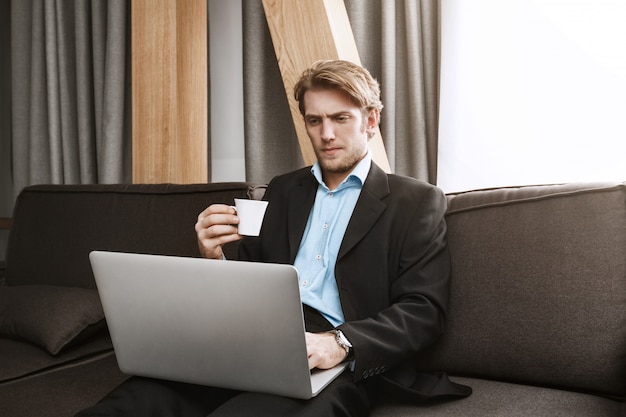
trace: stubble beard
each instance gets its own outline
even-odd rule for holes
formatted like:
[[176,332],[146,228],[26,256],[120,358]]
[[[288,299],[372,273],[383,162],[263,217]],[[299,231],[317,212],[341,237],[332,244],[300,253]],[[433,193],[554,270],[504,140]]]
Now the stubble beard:
[[[335,174],[347,174],[364,158],[367,152],[367,143],[370,139],[368,136],[365,146],[359,150],[352,149],[352,151],[343,158],[342,157],[332,158],[324,158],[321,153],[316,155],[317,159],[322,171]],[[364,120],[361,129],[361,134],[366,134],[366,120]]]

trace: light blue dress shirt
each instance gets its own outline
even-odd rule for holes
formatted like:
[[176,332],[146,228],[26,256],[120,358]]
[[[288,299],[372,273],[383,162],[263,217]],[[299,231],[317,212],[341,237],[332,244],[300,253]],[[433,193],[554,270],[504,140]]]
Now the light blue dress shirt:
[[338,253],[343,237],[371,165],[371,154],[368,150],[367,155],[358,164],[342,183],[334,190],[330,190],[323,182],[320,168],[317,161],[311,170],[319,184],[317,189],[316,196],[294,264],[299,273],[300,294],[302,302],[316,309],[335,327],[342,324],[345,320],[341,306],[335,275],[335,266]]

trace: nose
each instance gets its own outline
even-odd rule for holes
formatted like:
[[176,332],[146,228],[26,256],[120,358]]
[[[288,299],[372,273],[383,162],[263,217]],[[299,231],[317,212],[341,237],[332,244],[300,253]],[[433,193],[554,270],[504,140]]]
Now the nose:
[[321,139],[325,141],[329,141],[333,139],[334,139],[334,130],[331,121],[327,119],[323,119],[321,125]]

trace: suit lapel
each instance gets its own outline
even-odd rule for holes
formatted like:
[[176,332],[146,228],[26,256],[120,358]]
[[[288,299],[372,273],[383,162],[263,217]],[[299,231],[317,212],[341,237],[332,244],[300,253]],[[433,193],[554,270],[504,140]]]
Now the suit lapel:
[[338,261],[347,253],[368,233],[371,228],[386,209],[386,204],[382,201],[386,195],[390,193],[386,173],[373,162],[371,168],[358,200],[347,228],[340,248],[337,261]]

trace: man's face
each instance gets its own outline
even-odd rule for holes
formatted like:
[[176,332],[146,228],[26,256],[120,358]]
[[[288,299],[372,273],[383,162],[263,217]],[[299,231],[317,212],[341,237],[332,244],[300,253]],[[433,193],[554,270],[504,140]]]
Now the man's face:
[[374,110],[370,111],[368,115],[364,115],[360,108],[353,103],[346,94],[338,90],[308,90],[303,97],[305,113],[304,118],[306,129],[322,171],[325,183],[331,189],[335,189],[367,152],[368,132],[372,131],[377,126],[378,112]]

